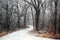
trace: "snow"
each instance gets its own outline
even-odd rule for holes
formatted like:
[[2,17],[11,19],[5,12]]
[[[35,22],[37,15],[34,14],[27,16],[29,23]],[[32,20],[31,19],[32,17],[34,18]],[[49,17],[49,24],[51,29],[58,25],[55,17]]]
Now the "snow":
[[[34,28],[31,26],[29,26],[29,28],[24,29],[14,32],[2,37],[0,37],[0,40],[55,40],[55,39],[51,39],[39,37],[36,37],[32,35],[28,35],[30,34],[26,33]],[[59,40],[60,39],[58,39],[58,40]],[[56,39],[56,40],[57,40],[57,39]]]

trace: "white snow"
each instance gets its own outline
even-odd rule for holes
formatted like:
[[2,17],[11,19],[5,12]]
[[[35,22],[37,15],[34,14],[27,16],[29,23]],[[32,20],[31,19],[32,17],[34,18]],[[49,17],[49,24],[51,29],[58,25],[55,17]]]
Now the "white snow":
[[[0,36],[0,40],[55,40],[55,39],[51,39],[39,37],[36,37],[32,35],[28,35],[30,34],[26,33],[34,28],[31,26],[29,26],[30,28],[23,29],[9,34],[5,36],[1,37]],[[58,39],[56,39],[56,40],[57,40]]]

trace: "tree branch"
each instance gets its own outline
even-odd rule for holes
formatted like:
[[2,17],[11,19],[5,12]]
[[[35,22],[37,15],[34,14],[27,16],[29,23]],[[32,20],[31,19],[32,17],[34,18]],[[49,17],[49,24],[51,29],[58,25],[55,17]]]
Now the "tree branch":
[[24,1],[31,5],[35,8],[37,8],[35,7],[37,6],[32,3],[26,0],[22,0]]
[[37,0],[38,4],[38,9],[41,3],[41,0]]
[[33,4],[26,0],[24,0],[22,1],[29,3],[27,4],[33,5]]
[[36,0],[34,0],[35,5],[37,5],[36,2]]

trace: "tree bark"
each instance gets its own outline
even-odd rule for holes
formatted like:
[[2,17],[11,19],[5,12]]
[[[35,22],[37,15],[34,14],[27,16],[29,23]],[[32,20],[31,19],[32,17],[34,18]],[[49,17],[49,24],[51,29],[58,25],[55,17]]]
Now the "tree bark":
[[9,22],[10,24],[9,20],[10,22],[9,18],[8,9],[8,4],[6,4],[6,31],[9,32]]
[[34,22],[34,16],[32,6],[31,8],[32,17],[33,23],[33,29],[35,29]]
[[55,9],[54,20],[54,27],[55,31],[54,29],[54,34],[56,34],[56,32],[57,28],[56,25],[57,21],[56,23],[57,19],[57,3],[55,3]]
[[36,10],[35,19],[35,26],[37,31],[39,31],[39,18],[40,10]]
[[26,26],[26,15],[25,13],[24,20],[24,26]]

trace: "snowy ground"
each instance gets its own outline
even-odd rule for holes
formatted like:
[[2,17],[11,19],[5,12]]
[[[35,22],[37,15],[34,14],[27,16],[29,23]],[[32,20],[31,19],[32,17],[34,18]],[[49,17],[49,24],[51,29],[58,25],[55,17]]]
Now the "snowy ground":
[[5,36],[1,37],[0,36],[0,40],[60,40],[58,39],[51,39],[39,37],[36,37],[28,34],[27,32],[33,29],[32,26],[29,26],[30,28],[23,29],[9,34]]

